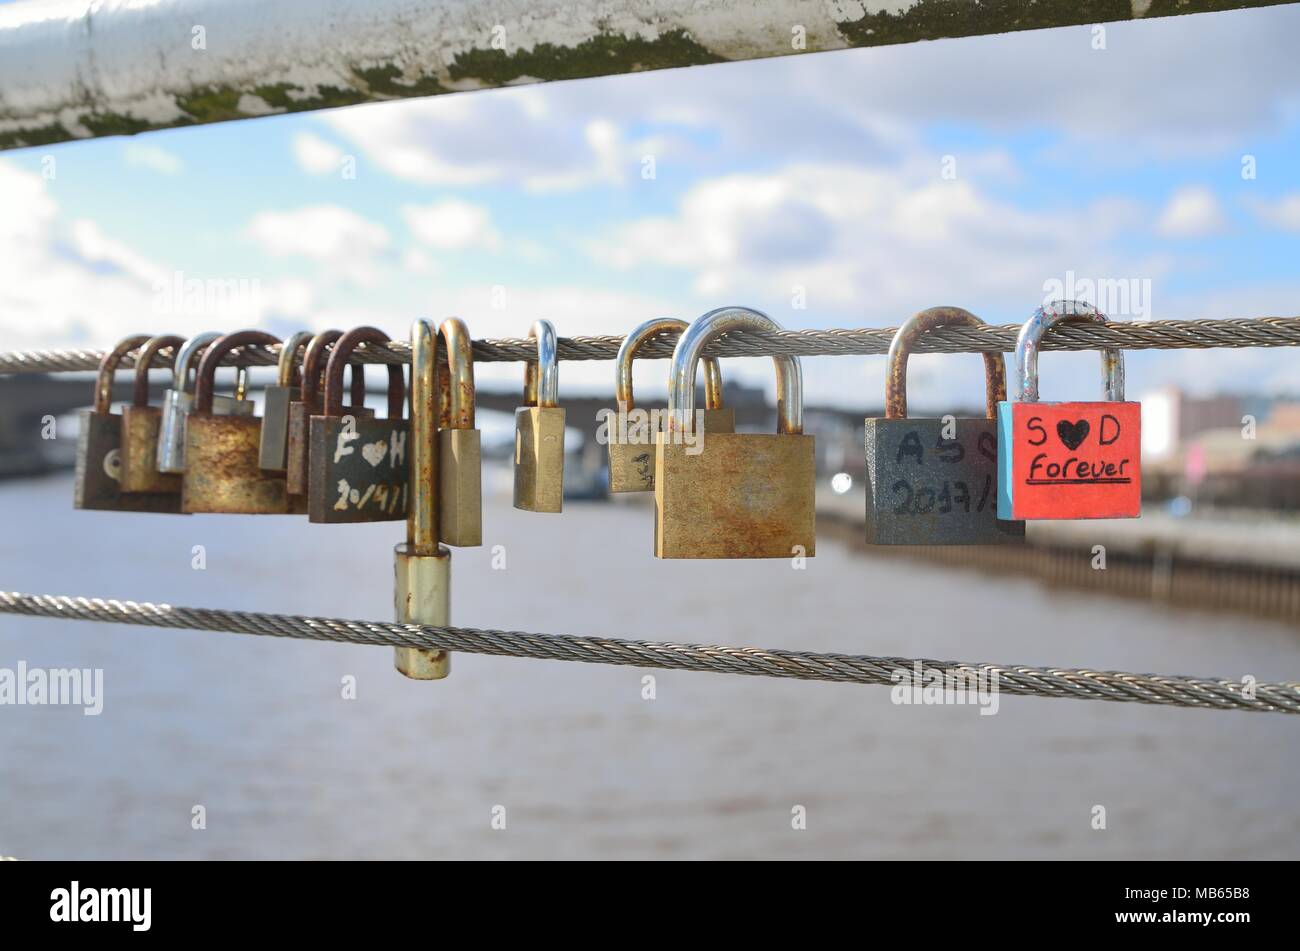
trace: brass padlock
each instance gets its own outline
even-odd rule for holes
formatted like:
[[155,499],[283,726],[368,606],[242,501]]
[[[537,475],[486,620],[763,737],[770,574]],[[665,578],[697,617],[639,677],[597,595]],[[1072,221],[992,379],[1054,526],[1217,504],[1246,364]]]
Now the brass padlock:
[[74,504],[77,509],[140,512],[175,513],[180,512],[180,498],[172,493],[125,493],[121,491],[121,417],[111,412],[111,395],[114,376],[123,357],[149,342],[149,335],[135,335],[125,339],[103,357],[100,363],[92,408],[81,412],[75,472]]
[[382,420],[345,412],[342,402],[344,372],[358,344],[388,344],[389,335],[373,327],[359,327],[345,333],[333,346],[326,371],[322,414],[311,416],[309,428],[308,517],[313,523],[345,523],[397,520],[407,518],[410,465],[408,454],[409,422],[401,417],[405,401],[405,383],[402,365],[389,364],[388,417]]
[[[185,423],[194,401],[193,387],[189,381],[190,371],[197,371],[197,363],[207,347],[222,335],[214,332],[205,332],[190,338],[176,354],[173,363],[173,384],[164,395],[157,449],[157,472],[181,475],[185,468]],[[217,415],[251,415],[254,411],[254,402],[244,399],[247,382],[247,370],[241,366],[238,371],[235,397],[220,395],[213,398],[213,412]]]
[[[623,341],[616,360],[616,400],[618,408],[612,418],[607,445],[610,491],[618,493],[653,491],[656,453],[654,434],[662,429],[664,417],[636,409],[633,402],[633,361],[637,352],[646,341],[660,334],[680,335],[688,326],[687,322],[676,318],[660,318],[648,321],[635,328]],[[734,432],[734,410],[723,406],[722,381],[719,363],[715,358],[704,358],[706,405],[702,429],[707,432]]]
[[[329,349],[342,335],[342,330],[330,329],[317,334],[306,347],[302,367],[302,384],[300,398],[289,404],[286,471],[287,485],[290,494],[305,500],[308,489],[309,422],[312,415],[320,413],[322,386]],[[374,412],[364,407],[366,388],[363,365],[357,364],[352,367],[351,394],[352,406],[344,411],[357,416],[372,416]]]
[[179,495],[181,488],[180,475],[159,472],[157,468],[157,452],[162,413],[162,408],[148,405],[148,372],[157,354],[165,348],[171,348],[174,357],[186,341],[179,336],[164,335],[153,338],[137,353],[132,403],[124,407],[121,420],[121,490],[128,493],[157,492]]
[[516,429],[513,504],[516,509],[536,512],[557,513],[562,510],[563,496],[565,410],[558,406],[558,366],[556,333],[550,321],[537,320],[528,335],[538,341],[538,358],[536,364],[529,362],[525,370],[524,405],[516,409]]
[[263,418],[259,450],[259,464],[262,469],[273,472],[286,472],[288,440],[289,406],[300,398],[301,387],[295,385],[295,379],[302,378],[296,371],[295,361],[299,350],[306,347],[314,335],[306,331],[296,333],[287,339],[280,351],[276,384],[267,386],[264,391]]
[[262,471],[259,465],[261,419],[255,416],[235,415],[220,416],[213,413],[214,374],[228,353],[239,347],[262,346],[269,347],[280,343],[279,339],[268,333],[246,329],[221,337],[206,350],[198,370],[194,403],[186,422],[186,466],[182,483],[182,509],[194,513],[259,514],[287,514],[290,510],[284,475]]
[[796,357],[776,356],[778,433],[768,434],[702,432],[694,408],[696,367],[704,347],[722,334],[738,330],[780,330],[780,326],[764,314],[745,307],[731,307],[712,311],[695,320],[679,339],[673,355],[669,395],[668,431],[657,434],[655,555],[662,558],[747,558],[812,557],[815,553],[815,437],[803,434],[801,367]]
[[438,439],[438,512],[440,541],[453,546],[470,547],[482,545],[481,490],[481,434],[475,427],[475,388],[471,337],[464,321],[450,317],[442,323],[440,330],[447,354],[446,371],[438,374],[440,399]]
[[[440,414],[436,331],[431,321],[419,318],[411,326],[410,468],[411,472],[406,542],[397,546],[394,553],[395,579],[395,617],[398,623],[446,626],[450,623],[450,550],[439,543],[437,508],[438,455],[435,437]],[[450,652],[438,648],[396,647],[394,660],[396,669],[406,677],[419,680],[439,680],[450,674]]]

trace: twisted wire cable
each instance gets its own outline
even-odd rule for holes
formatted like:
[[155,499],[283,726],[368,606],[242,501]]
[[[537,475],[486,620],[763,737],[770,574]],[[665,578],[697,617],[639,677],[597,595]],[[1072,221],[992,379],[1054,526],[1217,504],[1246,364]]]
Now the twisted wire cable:
[[[1059,325],[1043,341],[1042,350],[1145,349],[1192,349],[1300,346],[1300,316],[1217,320],[1171,320]],[[897,328],[858,328],[736,332],[725,335],[704,348],[704,355],[723,357],[783,355],[804,356],[886,354]],[[1013,352],[1021,324],[1006,324],[977,327],[948,326],[928,332],[915,341],[913,351],[949,353]],[[104,352],[87,349],[0,352],[0,373],[95,371]],[[558,338],[558,359],[575,361],[614,360],[624,337],[617,334]],[[536,343],[526,338],[481,339],[473,342],[474,360],[481,362],[526,362],[536,360]],[[366,363],[410,363],[409,343],[394,341],[384,346],[366,345],[355,352],[354,359]],[[229,365],[267,366],[277,362],[279,346],[235,350],[223,361]],[[670,336],[650,339],[637,351],[638,358],[671,358],[675,338]],[[170,367],[171,355],[164,351],[155,358],[154,367]],[[135,366],[130,356],[121,362],[123,370]]]
[[[1011,695],[1102,700],[1216,709],[1300,714],[1300,682],[1245,684],[1224,679],[978,663],[674,643],[604,637],[435,626],[178,607],[153,603],[0,592],[0,613],[183,629],[218,631],[370,645],[430,648],[491,655],[834,682],[886,685],[928,683],[933,670],[985,689],[996,675],[997,691]],[[918,663],[924,679],[915,678]]]

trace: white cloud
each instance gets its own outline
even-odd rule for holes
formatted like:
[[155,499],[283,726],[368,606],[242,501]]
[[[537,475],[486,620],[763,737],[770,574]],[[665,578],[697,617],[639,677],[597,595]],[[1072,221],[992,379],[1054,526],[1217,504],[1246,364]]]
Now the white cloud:
[[500,246],[500,236],[493,226],[489,209],[461,200],[449,199],[427,206],[405,205],[401,211],[415,239],[434,248],[445,251],[474,250],[496,251]]
[[1283,230],[1300,232],[1300,192],[1292,192],[1270,202],[1258,202],[1254,204],[1255,210],[1259,218],[1266,223]]
[[1156,227],[1158,232],[1167,237],[1184,238],[1209,236],[1221,232],[1227,224],[1217,198],[1207,186],[1187,186],[1174,193],[1159,216]]
[[1106,249],[1107,240],[1139,218],[1139,209],[1125,201],[1107,201],[1063,214],[1057,209],[1029,212],[986,195],[970,181],[941,181],[934,170],[900,172],[897,168],[801,163],[768,173],[733,174],[698,182],[682,196],[675,213],[632,221],[590,241],[588,251],[598,262],[629,271],[659,266],[687,271],[698,298],[716,302],[787,301],[803,287],[810,311],[825,319],[827,310],[850,313],[860,322],[893,321],[922,307],[951,302],[1019,302],[1021,310],[1032,309],[1047,279],[1062,277],[1067,267],[1092,276],[1151,277],[1152,261],[1117,261]]
[[382,226],[338,205],[314,205],[288,211],[264,211],[255,215],[246,229],[247,235],[272,256],[300,256],[317,261],[327,266],[330,274],[364,284],[373,283],[377,276],[378,257],[391,245],[390,233]]
[[177,156],[157,146],[138,141],[129,141],[124,145],[123,154],[126,163],[133,167],[140,167],[170,175],[178,173],[182,168],[182,162]]
[[362,105],[327,114],[323,120],[367,155],[371,162],[396,177],[422,185],[471,186],[502,181],[535,192],[568,191],[600,184],[620,184],[637,168],[648,142],[626,142],[619,126],[608,119],[591,118],[587,109],[556,112],[552,106],[557,97],[548,89],[511,88],[458,96]]
[[293,149],[295,157],[301,168],[314,175],[325,175],[339,170],[344,154],[340,148],[309,132],[301,132],[293,139]]

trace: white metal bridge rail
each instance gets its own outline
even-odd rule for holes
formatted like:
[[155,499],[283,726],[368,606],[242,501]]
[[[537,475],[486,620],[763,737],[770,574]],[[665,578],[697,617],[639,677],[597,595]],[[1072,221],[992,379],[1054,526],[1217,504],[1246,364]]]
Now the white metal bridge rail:
[[888,3],[859,0],[472,0],[28,0],[0,6],[0,150],[376,101],[464,92],[468,90],[815,52],[1103,22],[1281,5],[1295,0],[906,0]]

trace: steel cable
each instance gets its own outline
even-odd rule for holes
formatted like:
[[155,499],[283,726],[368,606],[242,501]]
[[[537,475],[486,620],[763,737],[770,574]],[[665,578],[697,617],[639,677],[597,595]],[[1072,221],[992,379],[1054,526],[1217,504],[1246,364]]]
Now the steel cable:
[[[1085,699],[1262,712],[1300,713],[1300,682],[1246,684],[1229,680],[1091,670],[937,661],[933,660],[672,643],[602,637],[406,624],[178,607],[162,604],[0,592],[0,613],[90,621],[262,635],[372,645],[436,648],[461,652],[577,662],[863,684],[927,683],[934,670],[963,682],[989,685],[996,674],[996,690],[1011,695]],[[923,679],[914,678],[919,663]]]
[[[1300,317],[1268,317],[1248,319],[1208,320],[1173,320],[1060,325],[1043,341],[1043,350],[1089,350],[1112,346],[1127,350],[1274,347],[1300,346]],[[704,356],[827,355],[862,355],[887,353],[896,328],[859,328],[853,329],[750,331],[731,333],[704,348]],[[913,348],[915,352],[969,353],[1014,351],[1021,324],[1006,324],[981,327],[941,327],[919,337]],[[97,368],[103,351],[83,349],[0,352],[0,373],[91,371]],[[562,361],[613,360],[623,340],[623,335],[559,337],[557,354]],[[523,337],[473,341],[474,360],[484,362],[535,361],[536,343]],[[383,347],[367,346],[356,350],[355,359],[367,363],[410,363],[409,343],[396,341]],[[233,352],[226,360],[227,364],[272,365],[278,358],[278,346]],[[671,358],[674,337],[650,339],[637,351],[638,358]],[[170,367],[170,354],[164,351],[154,361],[156,367]],[[134,366],[131,357],[122,361],[122,369]]]

